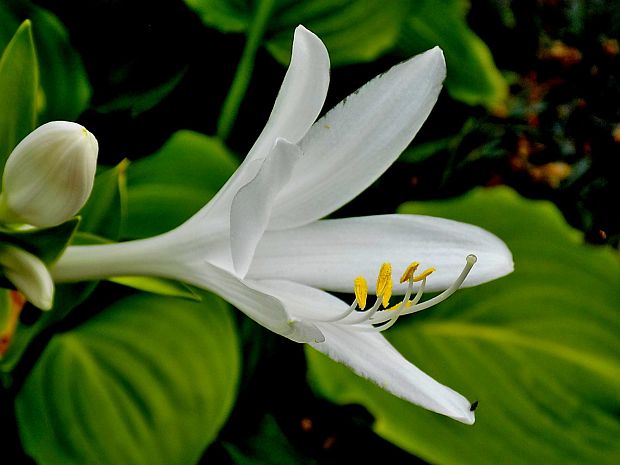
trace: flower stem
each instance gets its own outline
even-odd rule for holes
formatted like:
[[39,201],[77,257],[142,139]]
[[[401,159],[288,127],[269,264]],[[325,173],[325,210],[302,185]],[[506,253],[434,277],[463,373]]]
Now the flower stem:
[[269,19],[273,10],[275,0],[258,0],[256,8],[255,15],[247,33],[247,38],[244,50],[237,68],[236,73],[228,94],[224,102],[217,126],[217,136],[223,140],[227,139],[231,131],[237,116],[238,110],[248,88],[254,65],[256,54],[261,44],[264,33]]

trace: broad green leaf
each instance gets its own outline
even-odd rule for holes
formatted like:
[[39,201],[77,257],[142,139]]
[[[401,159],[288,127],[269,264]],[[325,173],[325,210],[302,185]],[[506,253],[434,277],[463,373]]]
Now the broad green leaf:
[[[17,27],[22,20],[29,19],[32,23],[32,31],[40,69],[40,83],[42,91],[38,96],[39,121],[44,122],[52,120],[75,120],[87,106],[91,93],[90,85],[83,65],[80,56],[73,48],[66,30],[60,21],[48,11],[34,5],[30,2],[14,1],[0,2],[0,23],[3,29],[7,27]],[[0,50],[9,42],[4,31],[0,31]]]
[[[13,376],[16,368],[31,345],[41,333],[64,319],[76,306],[90,295],[97,285],[94,281],[72,284],[55,284],[54,305],[50,311],[42,312],[39,319],[33,324],[25,324],[18,320],[13,338],[8,347],[5,357],[0,360],[0,374],[8,386],[14,382]],[[17,376],[22,375],[21,371],[17,369]]]
[[[410,8],[409,3],[392,0],[310,0],[301,1],[277,0],[267,30],[267,48],[277,60],[285,64],[289,62],[293,31],[297,25],[302,24],[315,33],[324,41],[329,51],[332,64],[339,65],[373,60],[392,47],[397,40],[402,22]],[[254,16],[256,2],[245,0],[228,1],[222,0],[186,0],[187,4],[198,13],[206,24],[226,32],[246,32],[249,28]]]
[[154,154],[130,165],[127,171],[128,193],[128,215],[122,236],[131,238],[152,236],[169,230],[179,225],[206,204],[233,173],[237,165],[236,160],[219,140],[195,132],[183,130],[173,134],[160,150]]
[[308,351],[309,375],[317,390],[335,402],[364,404],[376,417],[375,431],[397,445],[434,464],[615,464],[620,462],[620,418],[617,413],[620,399],[620,265],[617,256],[610,250],[580,244],[574,231],[564,223],[558,211],[550,203],[525,200],[507,188],[479,189],[462,198],[443,202],[412,203],[402,206],[401,212],[441,216],[477,224],[504,238],[514,255],[516,270],[512,275],[478,287],[461,290],[447,301],[429,311],[403,318],[387,335],[400,352],[430,375],[474,400],[480,400],[476,424],[470,427],[404,402],[313,351]]
[[278,61],[285,64],[289,62],[294,28],[301,23],[320,37],[329,51],[330,61],[333,66],[371,61],[393,47],[397,41],[403,20],[411,8],[408,3],[394,0],[329,0],[294,2],[289,0],[274,17],[270,27],[272,35],[267,42],[267,48]]
[[12,150],[19,142],[23,138],[34,129],[36,118],[36,102],[38,83],[38,67],[30,21],[24,21],[6,47],[0,44],[0,49],[4,48],[0,61],[0,171],[2,171],[8,157]]
[[443,49],[447,64],[447,77],[445,83],[447,89],[452,97],[470,105],[480,104],[494,108],[500,108],[508,95],[508,84],[496,67],[489,49],[486,45],[468,26],[466,22],[467,3],[462,0],[420,0],[415,3],[412,14],[403,25],[401,37],[398,41],[398,48],[407,57],[438,45]]
[[206,446],[214,439],[233,405],[240,368],[239,345],[230,308],[216,296],[204,294],[202,303],[139,294],[119,301],[82,325],[54,336],[30,374],[17,398],[16,409],[21,438],[26,452],[40,464],[81,464],[92,463],[145,465],[196,464]]
[[115,167],[107,169],[98,173],[95,179],[93,190],[86,204],[80,212],[81,217],[80,230],[85,232],[92,233],[110,239],[118,239],[123,221],[126,215],[126,172],[129,162],[124,160]]
[[185,0],[185,3],[200,16],[203,22],[207,25],[218,29],[224,32],[243,32],[248,29],[252,19],[252,3],[247,0]]
[[56,226],[48,228],[41,228],[21,230],[10,230],[0,227],[0,241],[12,243],[37,256],[46,264],[50,264],[54,262],[64,250],[71,240],[79,223],[79,218],[75,218]]

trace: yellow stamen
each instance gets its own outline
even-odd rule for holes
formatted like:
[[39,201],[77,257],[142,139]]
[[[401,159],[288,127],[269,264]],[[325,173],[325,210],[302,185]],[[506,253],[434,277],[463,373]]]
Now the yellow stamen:
[[400,279],[400,283],[403,283],[407,281],[412,278],[413,275],[419,266],[420,264],[417,262],[412,262],[405,270],[402,275]]
[[393,283],[392,276],[392,268],[391,264],[386,262],[381,266],[377,280],[377,296],[382,298],[382,306],[387,307],[392,294]]
[[428,268],[418,275],[412,278],[413,282],[417,282],[421,281],[427,277],[437,269],[434,268]]
[[364,277],[358,276],[354,281],[354,291],[357,302],[360,309],[365,309],[367,300],[368,291],[368,287],[367,282]]

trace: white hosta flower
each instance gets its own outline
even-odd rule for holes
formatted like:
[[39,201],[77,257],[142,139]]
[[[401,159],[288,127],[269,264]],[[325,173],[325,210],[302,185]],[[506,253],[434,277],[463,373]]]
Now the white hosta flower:
[[[454,291],[460,284],[475,285],[512,272],[512,255],[501,240],[477,227],[439,218],[407,215],[391,215],[329,220],[319,219],[339,208],[375,181],[396,159],[422,125],[438,97],[446,71],[442,52],[438,47],[398,65],[361,88],[315,123],[328,88],[329,62],[323,43],[313,34],[300,26],[296,31],[291,62],[268,123],[239,169],[211,201],[179,228],[157,237],[111,245],[70,247],[51,272],[58,282],[122,275],[153,275],[177,279],[218,293],[262,325],[293,340],[306,342],[404,399],[470,424],[475,420],[467,399],[429,377],[403,358],[382,335],[376,324],[392,325],[396,316],[426,308]],[[420,302],[421,292],[410,300],[419,283],[430,290],[448,290],[435,300]],[[389,310],[379,310],[382,303],[388,304],[390,294],[405,294],[401,305]],[[349,292],[354,289],[357,297],[351,306],[326,291]],[[392,285],[390,268],[384,262],[406,272],[402,284]],[[415,276],[412,259],[438,268],[429,278],[430,269]],[[368,286],[359,276],[372,276],[381,268],[379,283]],[[377,293],[377,303],[363,313],[368,292]],[[475,258],[468,255],[475,254],[479,261],[469,274]]]
[[3,190],[0,200],[0,220],[7,222],[20,222],[42,227],[55,226],[73,217],[82,207],[90,195],[93,185],[97,163],[98,145],[96,138],[82,126],[76,123],[64,121],[53,121],[40,126],[23,139],[14,149],[7,160],[3,175]]
[[27,300],[37,307],[43,310],[48,310],[53,306],[54,284],[51,275],[43,262],[36,256],[18,247],[7,244],[0,244],[0,268],[8,280],[21,292],[25,295]]

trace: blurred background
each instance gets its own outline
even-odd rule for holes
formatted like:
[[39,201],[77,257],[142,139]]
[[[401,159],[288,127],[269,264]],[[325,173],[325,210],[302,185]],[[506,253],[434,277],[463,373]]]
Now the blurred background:
[[[200,464],[320,464],[379,461],[392,464],[567,463],[620,463],[620,336],[618,248],[620,237],[620,3],[615,0],[333,0],[299,1],[285,0],[122,0],[4,0],[0,10],[0,48],[7,44],[22,19],[31,18],[41,67],[41,83],[57,89],[46,94],[41,119],[72,119],[86,126],[100,141],[100,162],[113,167],[126,158],[136,162],[158,151],[178,130],[189,130],[216,137],[240,161],[266,122],[286,68],[294,26],[304,24],[326,43],[332,62],[331,83],[325,110],[392,65],[436,45],[443,47],[449,73],[438,103],[410,148],[377,183],[334,215],[349,216],[399,212],[434,214],[476,223],[498,234],[514,250],[517,273],[485,288],[464,291],[433,314],[400,324],[389,337],[412,361],[447,384],[481,402],[477,425],[469,428],[413,407],[407,410],[310,351],[266,331],[240,315],[236,317],[242,359],[235,402],[222,429],[203,452]],[[437,328],[440,321],[466,322],[479,337]],[[24,444],[14,443],[16,462],[29,460],[20,452]],[[234,81],[242,91],[236,101],[229,92]]]

